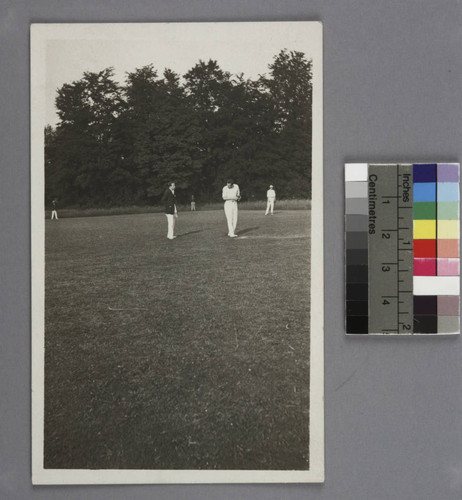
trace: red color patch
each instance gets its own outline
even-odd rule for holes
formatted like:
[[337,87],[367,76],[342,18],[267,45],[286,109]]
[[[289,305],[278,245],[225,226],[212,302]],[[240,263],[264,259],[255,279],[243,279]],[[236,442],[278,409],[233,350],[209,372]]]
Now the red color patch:
[[429,239],[421,240],[417,239],[413,241],[414,258],[436,258],[436,239]]

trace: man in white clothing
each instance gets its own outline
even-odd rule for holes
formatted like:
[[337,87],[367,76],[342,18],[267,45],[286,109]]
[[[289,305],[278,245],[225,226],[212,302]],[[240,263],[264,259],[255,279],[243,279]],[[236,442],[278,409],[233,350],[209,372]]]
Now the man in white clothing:
[[266,210],[265,215],[268,215],[269,212],[271,212],[271,216],[272,214],[273,216],[274,206],[276,195],[274,188],[273,190],[273,185],[270,185],[268,190],[267,191],[267,206]]
[[239,186],[233,182],[233,180],[229,179],[226,186],[223,187],[222,193],[222,197],[225,202],[224,205],[224,209],[227,221],[228,227],[228,236],[233,238],[239,236],[234,233],[237,225],[238,215],[238,207],[237,203],[240,199],[240,193]]

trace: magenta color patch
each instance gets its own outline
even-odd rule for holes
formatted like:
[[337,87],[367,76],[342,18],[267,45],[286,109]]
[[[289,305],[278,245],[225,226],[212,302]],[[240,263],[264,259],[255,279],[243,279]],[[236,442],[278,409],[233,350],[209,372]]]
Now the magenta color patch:
[[414,276],[436,276],[436,259],[432,258],[414,258]]
[[437,296],[437,314],[441,316],[459,316],[459,311],[460,305],[459,300],[460,300],[459,296]]
[[459,182],[459,164],[437,164],[437,182]]
[[455,258],[437,258],[437,276],[459,276],[460,272],[459,263],[459,259]]

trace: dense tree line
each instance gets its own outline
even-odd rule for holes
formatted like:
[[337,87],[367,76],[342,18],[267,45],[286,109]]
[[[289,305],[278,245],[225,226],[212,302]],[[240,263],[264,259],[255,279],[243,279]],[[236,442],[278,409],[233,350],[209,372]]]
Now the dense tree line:
[[217,201],[227,177],[233,177],[241,187],[243,199],[263,199],[269,183],[277,186],[278,198],[309,198],[311,193],[312,65],[301,52],[282,50],[269,66],[269,74],[253,80],[221,70],[216,61],[199,62],[182,77],[167,68],[161,76],[151,64],[127,74],[124,86],[115,82],[113,68],[108,68],[98,73],[85,72],[80,80],[64,85],[57,91],[56,104],[59,120],[55,128],[45,127],[45,167],[46,201],[58,197],[61,206],[102,206],[157,203],[170,180],[176,183],[180,200],[187,201],[193,193],[197,201]]

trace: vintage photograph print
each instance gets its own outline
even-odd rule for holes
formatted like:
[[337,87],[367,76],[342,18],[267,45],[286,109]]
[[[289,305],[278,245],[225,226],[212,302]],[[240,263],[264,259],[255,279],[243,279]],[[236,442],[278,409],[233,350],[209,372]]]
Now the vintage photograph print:
[[320,482],[324,480],[323,369],[322,78],[322,25],[316,22],[246,23],[88,24],[32,24],[31,33],[32,424],[32,479],[34,484]]

